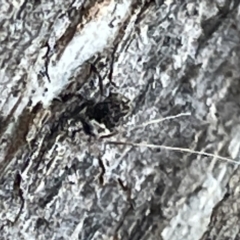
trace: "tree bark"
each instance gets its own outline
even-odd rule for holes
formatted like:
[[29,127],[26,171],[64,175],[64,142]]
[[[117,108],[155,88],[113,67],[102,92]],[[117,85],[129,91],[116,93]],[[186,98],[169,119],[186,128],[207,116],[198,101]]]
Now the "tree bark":
[[[238,165],[240,141],[240,85],[239,81],[240,47],[239,0],[213,1],[136,0],[110,1],[105,0],[37,1],[6,1],[1,2],[0,15],[0,111],[0,219],[1,239],[72,239],[91,240],[96,239],[147,240],[240,239],[239,221],[240,197],[238,184],[240,175]],[[225,157],[233,160],[192,153],[187,149]]]

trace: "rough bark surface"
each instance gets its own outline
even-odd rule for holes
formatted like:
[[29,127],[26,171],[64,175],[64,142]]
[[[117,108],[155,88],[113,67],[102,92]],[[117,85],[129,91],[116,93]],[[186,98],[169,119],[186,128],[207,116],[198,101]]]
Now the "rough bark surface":
[[[240,52],[239,0],[189,0],[143,1],[131,0],[54,0],[30,0],[16,1],[2,0],[0,10],[0,217],[0,239],[72,239],[91,240],[95,239],[148,240],[162,239],[167,240],[240,239],[240,195],[239,191],[240,171],[237,163],[221,161],[217,158],[160,148],[146,147],[143,143],[185,148],[216,154],[238,160],[240,143],[240,84],[239,80]],[[184,113],[192,114],[170,119],[159,123],[143,124],[149,121]],[[116,143],[141,143],[140,146]]]

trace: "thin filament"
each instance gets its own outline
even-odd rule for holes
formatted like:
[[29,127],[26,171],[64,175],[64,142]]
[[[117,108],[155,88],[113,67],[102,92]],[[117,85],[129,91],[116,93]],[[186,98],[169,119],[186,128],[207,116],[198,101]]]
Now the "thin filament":
[[106,144],[113,145],[129,145],[137,147],[145,147],[153,149],[162,149],[174,151],[181,152],[185,152],[194,154],[199,155],[216,158],[220,160],[225,161],[232,164],[236,164],[239,165],[239,162],[232,159],[209,153],[205,152],[197,151],[186,148],[174,147],[162,145],[149,144],[145,143],[136,143],[130,142],[112,141],[107,141]]

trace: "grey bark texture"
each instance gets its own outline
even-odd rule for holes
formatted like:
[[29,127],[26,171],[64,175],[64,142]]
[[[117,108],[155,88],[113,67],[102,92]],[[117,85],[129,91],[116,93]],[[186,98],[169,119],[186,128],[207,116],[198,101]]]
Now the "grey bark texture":
[[[1,0],[0,15],[0,182],[0,239],[64,239],[99,240],[103,239],[122,240],[175,240],[240,239],[240,171],[238,166],[240,141],[240,84],[239,80],[240,52],[240,9],[238,0],[189,0],[143,1],[131,0],[67,0],[29,0],[17,1]],[[222,156],[233,160],[192,153],[186,149]],[[164,122],[153,120],[167,118]]]

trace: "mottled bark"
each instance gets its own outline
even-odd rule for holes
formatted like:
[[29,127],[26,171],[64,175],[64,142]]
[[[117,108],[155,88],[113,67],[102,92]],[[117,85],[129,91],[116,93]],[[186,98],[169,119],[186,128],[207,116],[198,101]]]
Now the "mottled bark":
[[[239,239],[239,168],[237,163],[222,161],[217,158],[160,148],[143,147],[143,143],[185,148],[211,153],[238,160],[240,143],[240,84],[239,80],[240,48],[239,0],[160,1],[112,0],[86,1],[82,0],[34,1],[11,1],[3,0],[0,9],[0,158],[0,219],[1,239],[92,239],[152,240],[159,239],[179,240],[218,239]],[[144,124],[150,120],[177,115],[183,113],[192,113],[158,123]],[[125,143],[140,143],[137,147]]]

